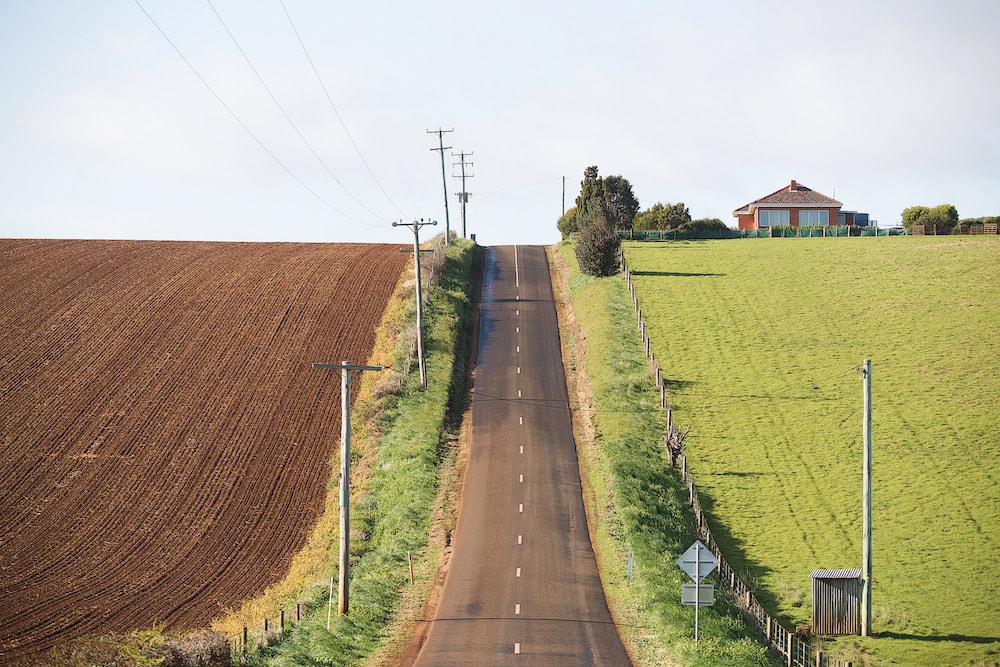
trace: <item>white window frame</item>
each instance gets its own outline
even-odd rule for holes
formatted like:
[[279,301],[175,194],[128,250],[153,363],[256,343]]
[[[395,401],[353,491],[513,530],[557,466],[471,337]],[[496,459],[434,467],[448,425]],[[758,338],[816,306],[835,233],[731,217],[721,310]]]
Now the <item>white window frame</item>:
[[[775,226],[790,226],[790,211],[787,209],[758,209],[758,227],[763,228]],[[778,218],[778,220],[772,220],[771,217]]]
[[[799,212],[799,226],[829,226],[829,210],[825,209],[801,209]],[[807,221],[803,222],[803,214],[805,214]],[[810,220],[813,216],[816,220]]]

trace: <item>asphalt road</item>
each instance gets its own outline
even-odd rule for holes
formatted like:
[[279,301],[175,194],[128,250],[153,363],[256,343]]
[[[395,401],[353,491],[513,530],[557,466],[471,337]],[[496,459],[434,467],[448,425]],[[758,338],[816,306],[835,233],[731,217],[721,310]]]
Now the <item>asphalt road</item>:
[[489,247],[486,257],[472,415],[472,441],[450,565],[437,611],[415,664],[423,666],[474,665],[630,665],[607,607],[588,533],[568,404],[553,294],[543,247]]

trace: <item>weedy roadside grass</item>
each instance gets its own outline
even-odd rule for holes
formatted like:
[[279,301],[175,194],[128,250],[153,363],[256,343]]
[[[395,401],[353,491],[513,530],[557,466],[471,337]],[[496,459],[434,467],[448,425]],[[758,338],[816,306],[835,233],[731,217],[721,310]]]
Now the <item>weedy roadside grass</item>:
[[[550,253],[551,263],[564,266],[568,296],[556,279],[557,301],[570,300],[572,312],[560,307],[561,326],[571,384],[571,401],[576,404],[574,419],[592,420],[595,437],[591,439],[576,428],[588,519],[608,601],[627,647],[637,665],[773,665],[727,601],[718,597],[716,607],[700,609],[701,640],[696,650],[693,639],[694,610],[680,605],[680,586],[688,580],[675,561],[694,541],[693,519],[686,505],[686,493],[678,471],[670,468],[661,444],[665,423],[658,406],[659,394],[653,387],[643,349],[634,330],[630,300],[621,277],[596,279],[581,275],[571,244],[563,243]],[[633,578],[627,581],[628,552],[634,552]],[[580,392],[579,382],[590,384]],[[586,378],[572,383],[573,376]]]
[[811,570],[861,566],[862,388],[857,368],[866,357],[873,362],[873,639],[824,640],[826,651],[881,665],[998,665],[1000,659],[1000,353],[999,237],[820,238],[624,244],[656,356],[665,370],[676,422],[693,427],[688,440],[688,458],[715,536],[733,567],[758,584],[757,597],[788,627],[811,622]]
[[[358,474],[352,498],[352,564],[349,615],[338,618],[334,609],[330,631],[326,630],[329,577],[336,575],[337,547],[336,527],[325,536],[324,582],[304,592],[310,609],[301,623],[293,627],[280,643],[252,652],[241,660],[245,664],[290,665],[359,665],[376,650],[393,651],[383,645],[387,640],[401,645],[407,638],[390,630],[405,596],[412,610],[429,594],[443,545],[429,542],[430,518],[438,488],[440,466],[454,457],[448,446],[455,424],[446,424],[453,389],[463,393],[466,368],[464,344],[471,311],[470,295],[475,244],[459,239],[445,249],[446,260],[438,269],[439,284],[425,284],[424,324],[428,388],[421,389],[413,344],[412,323],[416,320],[413,280],[405,282],[388,306],[371,362],[391,365],[397,375],[369,374],[354,407],[355,422],[352,462]],[[409,590],[407,552],[413,553],[417,593]],[[331,477],[331,506],[336,520],[336,474]]]

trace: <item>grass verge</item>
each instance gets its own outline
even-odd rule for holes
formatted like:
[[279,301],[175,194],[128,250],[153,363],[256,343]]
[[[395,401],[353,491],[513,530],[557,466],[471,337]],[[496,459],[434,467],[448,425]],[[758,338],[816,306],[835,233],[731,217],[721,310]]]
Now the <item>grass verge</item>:
[[[686,578],[675,562],[694,540],[693,520],[686,505],[686,494],[678,471],[670,469],[661,445],[665,425],[637,333],[621,323],[632,320],[631,304],[621,277],[594,279],[581,274],[570,242],[550,249],[567,372],[574,411],[574,423],[591,534],[609,604],[625,643],[636,665],[771,665],[763,647],[754,640],[731,604],[719,595],[715,607],[701,609],[701,640],[696,649],[693,639],[694,610],[680,605],[680,589]],[[629,551],[634,553],[633,579],[628,582],[626,568]]]

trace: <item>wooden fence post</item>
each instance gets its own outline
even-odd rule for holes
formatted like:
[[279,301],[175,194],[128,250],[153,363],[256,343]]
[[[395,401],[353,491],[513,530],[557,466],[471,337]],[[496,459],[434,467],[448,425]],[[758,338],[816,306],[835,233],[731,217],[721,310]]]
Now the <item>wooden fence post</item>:
[[243,626],[242,631],[242,649],[243,653],[247,653],[248,637],[248,628],[245,626]]
[[823,653],[822,649],[817,649],[816,654],[816,667],[823,667]]
[[[268,633],[269,629],[269,619],[265,617],[262,622],[263,633],[266,635]],[[265,640],[266,642],[266,638],[265,636]]]
[[301,621],[301,604],[300,602],[296,602],[295,622],[298,623]]
[[768,644],[771,645],[772,635],[772,619],[770,615],[767,615],[765,621],[765,636]]
[[786,635],[786,663],[787,667],[792,667],[793,663],[793,654],[792,650],[794,637],[794,634],[789,631]]
[[285,629],[285,612],[283,608],[279,612],[279,633],[283,636]]

